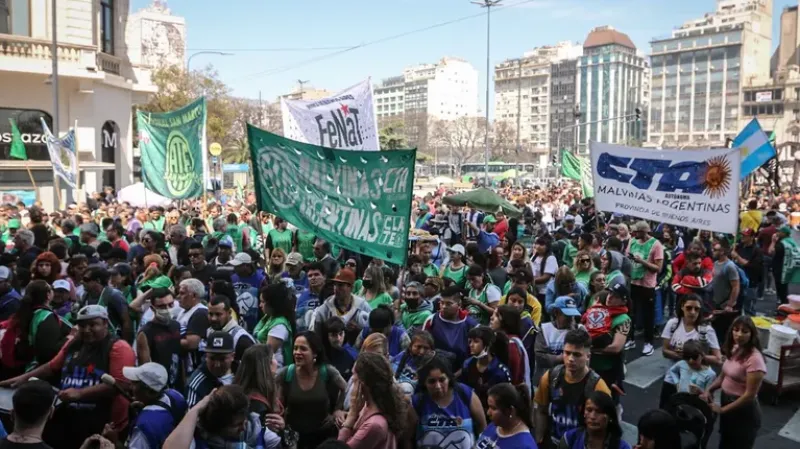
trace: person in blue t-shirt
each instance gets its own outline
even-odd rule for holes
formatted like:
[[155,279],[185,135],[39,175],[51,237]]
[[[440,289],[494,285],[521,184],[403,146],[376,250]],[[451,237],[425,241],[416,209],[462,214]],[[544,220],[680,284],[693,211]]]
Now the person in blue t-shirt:
[[480,326],[470,330],[468,334],[469,349],[471,356],[464,363],[459,376],[459,382],[468,385],[473,388],[485,410],[488,405],[488,391],[492,386],[503,383],[511,382],[511,374],[507,366],[508,352],[508,338],[502,333],[496,334],[489,326]]
[[418,448],[472,449],[476,436],[482,432],[486,425],[486,416],[478,398],[470,387],[457,382],[447,361],[437,355],[420,369],[417,391],[412,397],[413,412],[411,416],[416,428],[416,442]]
[[324,302],[323,291],[326,281],[324,266],[318,262],[314,262],[307,268],[306,275],[309,282],[309,287],[301,292],[298,296],[295,308],[296,324],[297,333],[314,329],[307,329],[311,322],[315,309]]
[[461,309],[462,297],[462,290],[456,286],[451,286],[443,291],[439,304],[439,312],[432,315],[426,320],[423,326],[424,330],[430,332],[433,337],[437,354],[446,357],[451,363],[451,367],[460,368],[469,355],[468,340],[468,331],[478,325],[477,321],[468,315],[466,311]]
[[309,288],[309,280],[306,274],[303,270],[303,257],[300,253],[294,252],[288,255],[285,262],[286,271],[282,274],[282,278],[291,278],[297,297],[306,289]]
[[558,448],[583,449],[587,447],[599,447],[605,449],[631,449],[630,445],[622,439],[622,429],[618,417],[616,407],[612,398],[607,393],[600,391],[595,391],[586,396],[580,427],[567,431],[562,437]]
[[235,272],[230,278],[237,296],[236,299],[239,309],[240,314],[239,318],[245,322],[247,330],[253,330],[258,322],[259,318],[259,290],[265,284],[266,276],[263,270],[256,267],[255,263],[251,255],[245,252],[237,254],[229,263],[233,266]]
[[515,387],[509,383],[500,383],[489,389],[487,414],[491,422],[480,435],[475,446],[476,449],[538,449],[531,431],[533,427],[531,419],[530,398],[524,385]]
[[157,363],[149,362],[136,367],[123,367],[123,376],[132,382],[134,398],[144,406],[133,425],[128,443],[128,447],[139,449],[154,449],[162,447],[166,439],[178,424],[187,411],[187,404],[183,396],[175,390],[166,388],[169,378],[166,368]]

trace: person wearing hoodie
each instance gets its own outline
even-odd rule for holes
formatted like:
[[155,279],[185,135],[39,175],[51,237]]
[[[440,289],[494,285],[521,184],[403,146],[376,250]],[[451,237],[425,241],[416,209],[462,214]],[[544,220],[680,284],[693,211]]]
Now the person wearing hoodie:
[[325,300],[323,304],[316,309],[309,325],[309,329],[316,329],[316,325],[322,325],[329,317],[336,316],[342,318],[346,326],[346,341],[352,344],[367,324],[371,309],[365,298],[351,294],[356,277],[354,272],[348,268],[340,269],[333,279],[334,289],[334,295]]
[[164,443],[163,449],[231,449],[243,447],[257,447],[267,449],[275,449],[281,447],[281,437],[268,428],[262,426],[258,414],[249,412],[249,399],[240,385],[226,385],[205,397],[190,409]]
[[433,313],[434,308],[431,302],[422,298],[425,288],[417,282],[409,282],[404,289],[404,301],[396,311],[401,323],[410,334],[416,330],[421,329],[425,322]]
[[605,274],[606,284],[607,288],[617,283],[621,283],[627,285],[627,279],[621,270],[624,257],[620,252],[609,250],[601,259],[601,268]]

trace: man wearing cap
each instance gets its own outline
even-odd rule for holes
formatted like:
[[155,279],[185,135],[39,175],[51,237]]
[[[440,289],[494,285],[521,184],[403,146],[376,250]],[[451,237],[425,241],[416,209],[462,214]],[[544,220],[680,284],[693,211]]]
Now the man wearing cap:
[[756,234],[753,228],[744,228],[741,233],[741,237],[740,241],[730,255],[731,260],[743,269],[749,280],[749,284],[744,293],[744,303],[742,306],[743,311],[750,316],[755,316],[755,305],[757,298],[757,293],[761,286],[764,270],[763,255],[760,248],[755,239]]
[[562,229],[564,230],[566,235],[570,235],[577,231],[578,231],[575,221],[575,215],[569,213],[564,216]]
[[123,376],[132,383],[132,391],[134,400],[142,404],[142,408],[132,425],[127,447],[138,449],[154,449],[161,448],[166,439],[178,424],[187,410],[187,404],[182,394],[175,390],[168,388],[168,376],[167,371],[161,364],[149,362],[136,367],[123,367]]
[[449,258],[449,262],[445,265],[443,270],[441,270],[440,277],[451,279],[454,283],[460,287],[464,287],[466,283],[466,273],[468,269],[467,265],[464,263],[465,255],[465,247],[459,243],[448,248]]
[[236,255],[230,263],[234,268],[234,274],[230,277],[235,291],[238,297],[230,299],[236,300],[239,307],[240,318],[243,319],[248,329],[254,329],[259,318],[258,302],[259,291],[267,282],[267,277],[263,270],[256,267],[250,254],[243,252]]
[[[217,255],[212,264],[216,270],[222,271],[223,270],[233,272],[235,266],[231,263],[233,258],[233,243],[228,239],[220,239],[217,245]],[[205,247],[205,242],[203,244]]]
[[303,256],[298,252],[293,252],[288,255],[285,262],[286,270],[282,275],[283,278],[291,278],[297,296],[299,296],[303,291],[309,287],[309,281],[307,276],[303,269]]
[[60,435],[58,448],[78,449],[87,437],[101,433],[108,422],[116,429],[125,429],[128,417],[128,400],[117,394],[114,388],[101,382],[102,374],[109,374],[119,383],[127,383],[122,372],[124,366],[135,366],[135,355],[129,344],[110,333],[108,311],[100,305],[87,305],[77,312],[75,319],[78,332],[75,338],[63,346],[59,353],[51,360],[20,376],[4,381],[0,385],[15,387],[27,382],[31,378],[49,379],[60,372],[60,390],[57,397],[66,404],[57,409],[51,423],[54,427],[53,435]]
[[551,321],[541,324],[541,331],[535,335],[534,351],[537,369],[541,370],[563,364],[563,357],[564,339],[567,333],[571,330],[584,327],[577,322],[581,314],[574,299],[567,296],[563,296],[556,299],[550,313]]
[[477,245],[480,253],[485,254],[491,251],[492,249],[500,244],[500,240],[497,234],[493,232],[494,227],[496,223],[496,219],[492,215],[488,215],[483,218],[483,229],[481,229],[471,222],[465,220],[465,225],[475,232]]
[[7,266],[0,266],[0,321],[4,321],[9,318],[18,310],[22,296],[13,287],[11,283],[12,279],[12,272]]
[[789,226],[782,225],[773,236],[768,253],[772,258],[772,273],[775,280],[776,292],[778,298],[779,304],[786,304],[788,301],[788,285],[791,283],[796,283],[800,282],[800,269],[791,261],[795,259],[794,254],[798,253],[798,248],[791,236],[793,232]]
[[233,381],[232,365],[235,357],[234,337],[226,331],[214,331],[207,336],[204,347],[205,360],[192,374],[187,383],[187,403],[190,408],[199,402],[216,388],[226,385],[230,385]]
[[53,282],[53,299],[50,304],[51,307],[56,314],[64,319],[72,310],[73,302],[71,298],[71,291],[72,287],[68,280],[60,279]]
[[[657,275],[662,269],[664,258],[664,247],[656,238],[649,235],[650,227],[647,221],[642,220],[636,223],[633,228],[634,238],[629,242],[627,255],[634,262],[631,273],[631,296],[633,300],[630,305],[632,317],[640,313],[643,319],[644,333],[644,346],[642,350],[642,355],[649,356],[654,353],[653,345],[655,322],[655,289],[657,285]],[[633,341],[634,332],[630,332],[628,340]]]
[[[252,335],[239,325],[233,317],[233,311],[231,305],[231,299],[224,295],[216,295],[209,301],[208,308],[208,317],[210,326],[207,332],[207,338],[212,332],[219,331],[223,331],[231,334],[234,340],[235,356],[232,370],[235,371],[239,364],[246,349],[255,344],[255,340]],[[201,350],[203,349],[201,344]]]
[[316,325],[321,325],[326,322],[328,318],[335,316],[342,318],[346,326],[346,342],[353,344],[361,331],[367,324],[371,308],[368,303],[363,297],[351,294],[356,277],[354,271],[344,267],[333,280],[334,288],[334,294],[315,310],[309,329],[316,329]]

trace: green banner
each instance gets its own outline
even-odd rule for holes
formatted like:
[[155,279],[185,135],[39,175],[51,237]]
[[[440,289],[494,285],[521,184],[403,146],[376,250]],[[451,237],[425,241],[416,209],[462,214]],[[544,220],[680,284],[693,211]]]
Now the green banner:
[[416,150],[366,151],[337,150],[293,141],[267,132],[247,124],[248,138],[252,159],[256,193],[259,209],[275,214],[302,230],[313,233],[334,245],[362,254],[404,265],[407,255]]
[[139,133],[139,145],[141,156],[142,177],[146,188],[165,197],[175,199],[186,199],[202,196],[203,190],[205,148],[206,107],[205,98],[201,98],[181,109],[165,113],[153,113],[137,111],[137,122]]
[[590,162],[585,158],[576,156],[568,151],[561,149],[561,174],[565,177],[580,182],[583,196],[587,198],[594,196],[593,184],[591,166]]

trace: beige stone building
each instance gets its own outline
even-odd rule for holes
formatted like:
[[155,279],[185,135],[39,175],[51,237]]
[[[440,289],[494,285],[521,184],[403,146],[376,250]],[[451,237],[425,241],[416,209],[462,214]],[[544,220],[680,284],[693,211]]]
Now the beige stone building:
[[[106,185],[122,187],[132,183],[134,168],[132,145],[132,105],[147,101],[147,96],[155,90],[150,82],[149,71],[140,69],[131,63],[126,36],[129,14],[129,0],[56,0],[58,78],[58,111],[55,110],[53,72],[51,54],[53,0],[0,1],[0,190],[34,190],[25,168],[31,169],[38,188],[38,194],[48,208],[52,207],[54,199],[53,174],[46,147],[42,140],[41,117],[56,132],[63,134],[76,125],[81,186],[88,192],[100,190]],[[18,122],[30,161],[11,160],[9,154],[11,139],[9,117]]]

